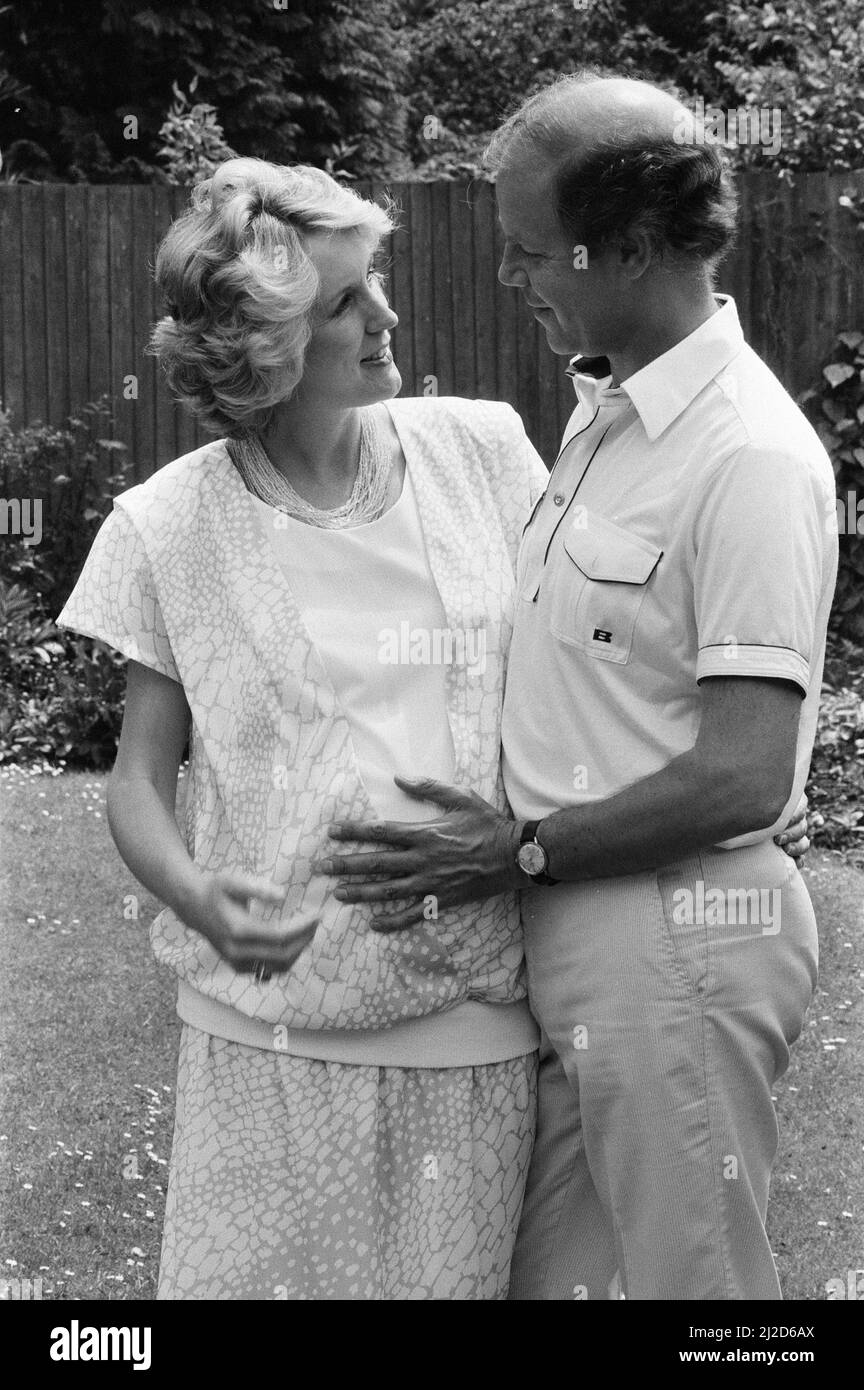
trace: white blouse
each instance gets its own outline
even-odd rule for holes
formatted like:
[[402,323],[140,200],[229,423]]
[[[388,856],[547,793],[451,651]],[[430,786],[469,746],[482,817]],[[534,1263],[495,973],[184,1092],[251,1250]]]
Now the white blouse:
[[[351,729],[361,774],[377,817],[421,822],[441,813],[432,803],[414,800],[393,782],[393,774],[430,777],[452,784],[455,767],[453,742],[446,714],[446,658],[461,655],[440,636],[447,631],[447,620],[429,564],[409,467],[396,504],[374,521],[336,531],[311,526],[254,499],[288,578],[306,627],[319,652]],[[481,650],[482,642],[469,639],[464,648],[469,656]]]

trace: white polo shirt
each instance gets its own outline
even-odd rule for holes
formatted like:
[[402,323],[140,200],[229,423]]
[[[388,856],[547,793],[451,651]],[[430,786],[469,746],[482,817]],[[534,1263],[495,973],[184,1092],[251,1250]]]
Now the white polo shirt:
[[815,432],[771,371],[745,343],[733,300],[717,295],[719,309],[688,337],[613,389],[606,359],[593,359],[606,376],[591,376],[586,359],[577,359],[573,380],[578,400],[548,485],[524,532],[517,571],[518,599],[508,667],[502,726],[503,770],[508,797],[516,818],[540,818],[558,809],[604,799],[665,766],[695,744],[700,716],[699,680],[707,676],[774,677],[792,681],[803,694],[795,778],[788,804],[777,823],[725,842],[727,848],[768,838],[785,824],[806,783],[816,724],[828,618],[836,577],[838,548],[832,465]]

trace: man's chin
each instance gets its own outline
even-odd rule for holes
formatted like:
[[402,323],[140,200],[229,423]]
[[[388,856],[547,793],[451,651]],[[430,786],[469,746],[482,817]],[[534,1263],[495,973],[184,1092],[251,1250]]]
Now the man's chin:
[[541,323],[546,333],[548,347],[555,354],[569,358],[580,352],[580,348],[578,344],[567,338],[556,319]]
[[546,341],[550,351],[556,353],[556,357],[570,357],[579,352],[579,347],[572,345],[554,314],[549,313],[537,318],[539,323],[546,333]]

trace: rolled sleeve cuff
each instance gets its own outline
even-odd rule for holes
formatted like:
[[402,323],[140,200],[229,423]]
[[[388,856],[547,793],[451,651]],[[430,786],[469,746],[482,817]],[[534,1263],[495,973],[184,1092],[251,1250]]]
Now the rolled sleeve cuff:
[[804,697],[808,694],[810,679],[809,663],[802,654],[792,648],[740,644],[729,642],[699,648],[697,663],[697,682],[705,677],[758,677],[790,680],[800,688]]

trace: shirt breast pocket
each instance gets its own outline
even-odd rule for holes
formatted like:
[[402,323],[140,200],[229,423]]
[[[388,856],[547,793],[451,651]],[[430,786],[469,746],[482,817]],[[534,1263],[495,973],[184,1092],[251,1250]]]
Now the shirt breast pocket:
[[624,664],[630,659],[634,633],[649,581],[663,553],[656,545],[583,508],[563,537],[563,553],[551,597],[550,628],[556,638],[599,659]]

